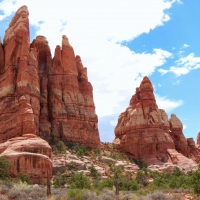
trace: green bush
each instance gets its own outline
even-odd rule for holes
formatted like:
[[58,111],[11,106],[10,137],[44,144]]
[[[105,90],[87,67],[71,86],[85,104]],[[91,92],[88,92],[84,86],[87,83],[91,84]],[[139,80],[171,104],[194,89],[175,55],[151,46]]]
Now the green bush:
[[151,174],[150,170],[146,169],[147,168],[143,168],[139,170],[136,175],[136,180],[138,184],[142,187],[146,187],[148,185],[148,181],[151,176]]
[[10,169],[12,165],[12,164],[9,160],[4,157],[0,157],[0,180],[5,180],[3,181],[10,180]]
[[82,200],[82,198],[81,198],[83,194],[84,191],[79,189],[70,189],[68,192],[68,198],[69,196],[71,200],[72,197],[72,199],[77,200]]
[[194,190],[194,191],[196,194],[200,194],[200,164],[198,168],[195,172],[194,171],[191,175],[191,185]]
[[103,190],[105,188],[112,189],[114,185],[114,183],[113,179],[108,179],[110,178],[103,180],[98,183],[98,188],[99,190]]
[[190,189],[192,186],[191,181],[193,173],[194,172],[189,173],[186,175],[177,167],[175,168],[174,168],[173,172],[165,172],[161,174],[155,173],[154,172],[153,178],[154,180],[152,186],[153,187],[160,189],[175,189],[179,188]]
[[24,174],[21,172],[20,172],[18,176],[18,180],[24,183],[24,182],[28,184],[31,184],[31,181],[28,175]]
[[56,149],[57,148],[59,153],[65,153],[66,151],[66,147],[63,141],[58,141],[56,145]]
[[68,164],[70,165],[66,168],[71,171],[76,170],[78,169],[75,162],[73,161],[72,161]]
[[83,188],[89,189],[91,187],[90,180],[89,178],[84,175],[82,174],[84,173],[79,173],[77,174],[73,174],[69,181],[70,185],[70,188],[77,189],[85,189]]
[[91,171],[91,176],[96,179],[100,178],[99,177],[98,171],[96,169],[92,163],[91,167],[89,167],[90,173]]
[[63,187],[67,182],[67,181],[66,177],[59,172],[58,172],[54,178],[53,183],[53,184],[55,188]]
[[81,157],[84,156],[88,156],[90,151],[92,150],[91,147],[80,145],[77,144],[75,148],[76,152],[76,155]]

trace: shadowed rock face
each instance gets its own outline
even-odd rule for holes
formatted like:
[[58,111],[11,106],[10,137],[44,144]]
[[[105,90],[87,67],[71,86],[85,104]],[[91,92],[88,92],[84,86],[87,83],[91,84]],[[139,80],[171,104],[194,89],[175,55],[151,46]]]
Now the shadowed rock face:
[[[16,13],[5,33],[4,42],[0,44],[0,143],[4,143],[18,137],[26,135],[37,135],[46,140],[57,140],[72,141],[93,147],[99,146],[100,142],[98,130],[98,121],[93,100],[92,85],[88,81],[87,70],[82,64],[80,57],[75,55],[73,49],[69,43],[67,37],[63,35],[62,43],[62,47],[57,46],[55,50],[55,54],[52,60],[51,52],[47,41],[44,36],[37,36],[30,45],[28,10],[27,6],[22,6]],[[51,161],[50,157],[51,151],[50,154],[40,153],[27,154],[31,161],[27,165],[30,169],[36,167],[31,164],[34,159],[38,160],[42,159],[43,166],[49,166],[49,176],[51,176]],[[11,161],[17,160],[24,160],[24,154],[15,152],[16,158],[12,157]],[[42,180],[48,174],[42,176],[39,172],[37,177],[31,171],[30,176],[36,180],[37,178]],[[46,144],[44,140],[40,139],[40,142],[34,148],[41,148],[42,141]],[[20,169],[25,170],[22,163]],[[43,159],[44,155],[50,159]],[[0,155],[4,155],[2,151]]]
[[[182,132],[183,126],[180,120],[176,116],[175,114],[172,114],[170,120],[164,110],[158,108],[153,92],[153,88],[151,82],[148,77],[144,77],[141,83],[139,88],[137,88],[135,93],[130,100],[130,104],[126,110],[120,114],[117,125],[115,128],[115,134],[116,138],[113,142],[117,145],[118,148],[130,154],[137,159],[143,160],[149,164],[158,163],[162,161],[175,163],[173,159],[176,155],[180,155],[185,156],[190,158],[194,158],[194,154],[198,155],[197,149],[192,139],[186,139]],[[192,163],[191,166],[195,166],[195,163],[190,159]]]

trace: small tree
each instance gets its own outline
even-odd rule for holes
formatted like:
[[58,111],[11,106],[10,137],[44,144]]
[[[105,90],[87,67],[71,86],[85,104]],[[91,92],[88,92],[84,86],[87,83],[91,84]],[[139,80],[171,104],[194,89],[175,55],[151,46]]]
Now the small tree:
[[91,187],[90,183],[90,179],[84,175],[82,174],[84,173],[80,173],[76,174],[72,175],[72,176],[69,181],[70,185],[70,187],[74,189],[76,188],[81,189],[85,189],[83,188],[89,189]]
[[3,180],[9,180],[10,178],[10,167],[11,169],[12,164],[9,160],[4,157],[0,157],[0,179]]
[[66,151],[66,147],[63,141],[58,141],[56,145],[56,149],[57,148],[59,153],[65,153]]
[[92,164],[90,168],[89,167],[92,177],[96,179],[99,179],[99,175],[97,170],[96,169],[93,164]]
[[54,178],[53,184],[55,188],[63,187],[66,183],[67,181],[66,177],[59,172],[58,172]]
[[150,176],[150,171],[148,169],[144,168],[142,169],[137,172],[136,179],[137,183],[141,186],[146,187],[148,184],[149,183],[148,180],[149,179],[151,175]]
[[123,166],[117,166],[113,164],[110,166],[111,173],[112,171],[113,173],[113,178],[115,189],[116,189],[115,194],[118,195],[119,195],[120,184],[122,181]]

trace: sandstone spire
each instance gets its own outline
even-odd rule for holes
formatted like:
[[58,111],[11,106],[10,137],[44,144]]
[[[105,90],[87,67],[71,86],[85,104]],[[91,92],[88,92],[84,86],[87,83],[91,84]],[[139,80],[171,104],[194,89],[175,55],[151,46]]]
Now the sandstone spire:
[[[126,110],[120,114],[117,124],[115,128],[115,140],[113,141],[119,149],[132,155],[134,158],[142,160],[149,164],[156,164],[169,161],[175,164],[182,164],[178,163],[177,159],[181,157],[188,162],[190,161],[191,166],[196,166],[193,160],[187,159],[190,158],[195,158],[191,155],[196,155],[195,161],[199,160],[197,150],[192,139],[186,139],[182,132],[183,126],[181,122],[173,113],[168,121],[167,113],[163,109],[159,109],[156,103],[155,97],[153,93],[153,88],[151,82],[148,77],[144,77],[141,83],[139,88],[137,88],[135,93],[130,100],[130,104]],[[188,170],[192,169],[189,166],[187,169]],[[184,158],[184,156],[189,158]]]

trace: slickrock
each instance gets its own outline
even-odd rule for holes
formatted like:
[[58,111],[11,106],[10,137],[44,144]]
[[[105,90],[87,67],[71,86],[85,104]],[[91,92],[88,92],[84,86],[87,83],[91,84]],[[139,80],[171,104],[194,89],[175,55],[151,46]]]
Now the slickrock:
[[[191,139],[186,139],[182,132],[183,126],[181,122],[175,114],[172,114],[169,120],[167,114],[163,109],[159,109],[156,103],[155,97],[153,93],[153,89],[152,84],[148,77],[144,77],[141,83],[139,88],[137,88],[135,93],[130,100],[130,104],[126,110],[120,114],[117,125],[115,128],[115,136],[114,142],[119,150],[126,152],[130,154],[135,158],[141,160],[145,162],[149,165],[153,164],[158,165],[163,165],[163,162],[170,162],[176,164],[181,167],[189,170],[190,167],[184,165],[187,161],[192,168],[196,168],[197,163],[193,161],[194,157],[194,152],[199,153],[197,148]],[[177,162],[171,157],[176,156],[178,159],[182,158],[185,163]]]

